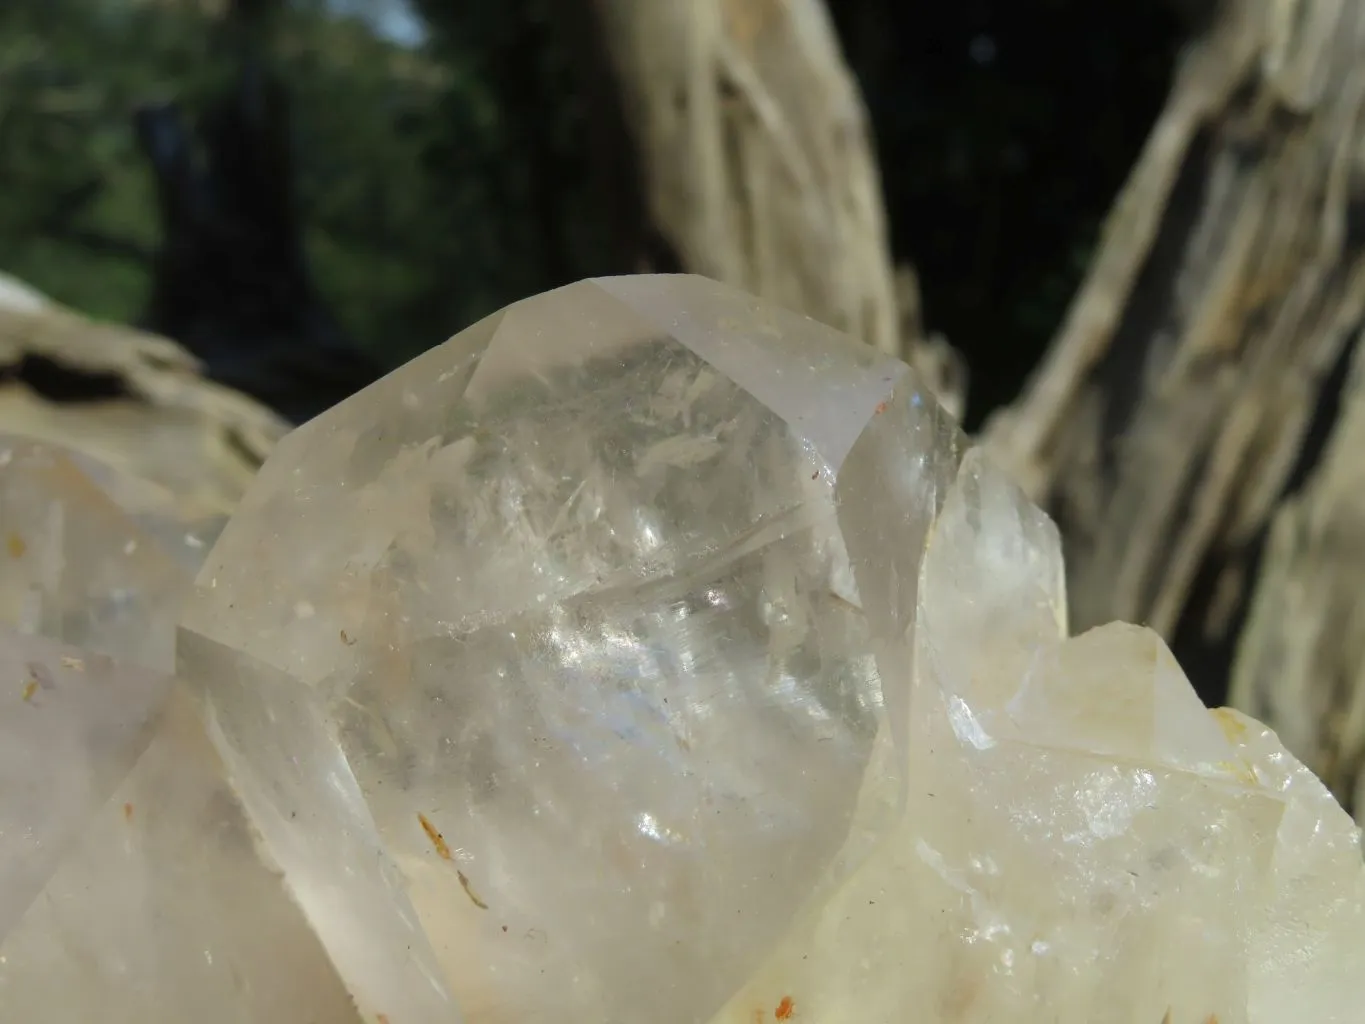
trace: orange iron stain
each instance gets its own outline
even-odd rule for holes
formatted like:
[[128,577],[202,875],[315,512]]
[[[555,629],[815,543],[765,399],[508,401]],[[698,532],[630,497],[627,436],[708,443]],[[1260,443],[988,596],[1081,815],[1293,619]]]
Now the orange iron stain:
[[466,894],[474,905],[480,909],[485,910],[489,909],[487,904],[480,899],[473,891],[466,875],[457,869],[457,877]]
[[452,855],[448,845],[440,832],[436,829],[425,815],[419,812],[418,817],[420,823],[439,856],[446,860],[452,860]]
[[377,1014],[377,1024],[389,1024],[389,1019],[387,1015],[383,1013]]
[[886,411],[888,404],[885,400],[878,403],[875,409],[875,414],[879,415]]
[[788,996],[783,996],[779,1004],[774,1012],[774,1017],[778,1020],[788,1020],[793,1017],[795,1010],[795,1006],[792,997]]
[[134,806],[130,801],[123,804],[123,813],[126,821],[131,822],[134,812]]
[[28,545],[18,533],[10,533],[7,539],[7,549],[11,558],[18,559],[22,557],[25,553]]

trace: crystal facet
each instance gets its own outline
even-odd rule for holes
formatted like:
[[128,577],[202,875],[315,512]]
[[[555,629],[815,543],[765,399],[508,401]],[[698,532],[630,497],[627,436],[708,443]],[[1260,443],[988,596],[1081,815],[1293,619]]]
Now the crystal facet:
[[[171,681],[174,615],[191,582],[190,569],[170,556],[119,507],[141,488],[58,448],[19,439],[0,437],[0,512],[6,535],[0,561],[0,851],[0,1019],[121,1024],[166,1021],[280,1024],[356,1022],[356,1009],[276,873],[266,866],[192,703]],[[141,504],[136,514],[170,538],[176,531],[175,516]]]
[[1162,642],[1147,630],[1115,624],[1069,640],[1060,546],[1053,524],[991,469],[899,364],[818,325],[697,277],[631,277],[585,282],[508,307],[293,433],[276,450],[207,558],[183,617],[178,652],[245,809],[367,1019],[413,1024],[441,1021],[748,1024],[761,1019],[940,1024],[1326,1024],[1354,1019],[1365,990],[1361,857],[1355,828],[1320,786],[1253,722],[1204,710]]

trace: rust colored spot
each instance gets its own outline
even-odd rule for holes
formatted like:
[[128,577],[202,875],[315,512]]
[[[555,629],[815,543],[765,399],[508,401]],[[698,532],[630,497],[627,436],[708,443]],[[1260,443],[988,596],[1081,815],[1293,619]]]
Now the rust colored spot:
[[792,996],[783,996],[774,1012],[774,1017],[778,1020],[788,1020],[793,1017],[795,1010],[795,1005]]
[[1217,1013],[1210,1013],[1203,1024],[1219,1024],[1219,1019]]
[[27,549],[27,545],[23,538],[17,533],[10,533],[7,539],[7,550],[11,558],[16,559],[22,558]]
[[131,822],[134,812],[134,805],[130,802],[125,802],[123,806],[123,813],[126,821]]
[[343,643],[347,645],[353,645],[356,643],[356,639],[349,636],[346,630],[342,629],[340,632],[340,638]]
[[31,679],[26,682],[23,688],[22,695],[22,699],[26,702],[31,701],[37,690],[39,685],[37,680]]
[[377,1014],[377,1024],[389,1024],[389,1019],[387,1015],[383,1013]]
[[419,812],[418,817],[420,823],[439,856],[446,860],[452,860],[452,855],[448,845],[440,832],[436,829],[425,815]]
[[875,409],[875,414],[879,415],[886,411],[888,404],[885,400],[878,403]]
[[480,899],[473,891],[466,875],[457,869],[457,877],[462,887],[473,904],[480,909],[485,910],[489,909],[487,904]]

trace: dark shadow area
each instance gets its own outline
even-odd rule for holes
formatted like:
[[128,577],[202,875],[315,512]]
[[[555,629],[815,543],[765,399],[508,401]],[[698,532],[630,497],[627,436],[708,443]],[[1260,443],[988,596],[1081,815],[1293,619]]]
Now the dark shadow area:
[[15,364],[0,368],[0,381],[20,381],[44,398],[53,401],[75,404],[104,401],[128,397],[129,392],[123,378],[114,373],[104,373],[70,366],[47,357],[29,354]]
[[1175,57],[1192,21],[1208,16],[1203,4],[1189,2],[1185,21],[1174,3],[1100,4],[1071,0],[972,0],[951,4],[906,3],[901,0],[832,0],[831,5],[845,48],[866,95],[877,139],[895,254],[919,270],[928,328],[943,332],[965,356],[971,371],[968,428],[1014,397],[1051,339],[1088,262],[1104,218],[1164,102]]
[[377,379],[383,367],[348,340],[314,284],[303,250],[302,228],[295,204],[288,95],[257,55],[246,52],[231,90],[191,129],[176,104],[145,106],[135,114],[137,139],[154,173],[163,240],[154,262],[152,291],[141,326],[178,341],[203,361],[210,378],[254,396],[294,422],[303,422]]

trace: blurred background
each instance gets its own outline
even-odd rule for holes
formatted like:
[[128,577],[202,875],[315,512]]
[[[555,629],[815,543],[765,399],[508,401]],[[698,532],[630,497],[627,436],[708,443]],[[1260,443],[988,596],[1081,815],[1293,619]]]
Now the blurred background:
[[1365,776],[1365,474],[1354,455],[1365,441],[1356,344],[1365,315],[1365,4],[1181,0],[1102,4],[1077,0],[500,0],[6,0],[0,7],[0,272],[0,427],[62,439],[227,510],[278,435],[510,301],[591,275],[684,270],[719,278],[828,322],[910,362],[967,429],[1063,528],[1074,630],[1119,617],[1158,629],[1209,703],[1232,702],[1269,723],[1352,809]]
[[[63,303],[99,318],[150,325],[176,337],[187,328],[157,302],[158,254],[167,239],[167,203],[208,202],[208,187],[177,180],[176,153],[217,148],[216,217],[237,221],[242,238],[179,239],[203,290],[233,290],[280,307],[259,313],[277,345],[298,344],[299,307],[318,306],[335,323],[328,328],[384,367],[394,366],[512,300],[590,275],[680,264],[651,219],[625,119],[594,0],[6,0],[0,17],[0,267]],[[1101,5],[1070,1],[921,4],[877,0],[836,0],[828,6],[838,40],[866,99],[883,184],[891,253],[920,273],[926,327],[952,338],[972,369],[969,425],[1015,396],[1055,330],[1096,244],[1099,225],[1161,108],[1184,29],[1174,9],[1160,3]],[[161,119],[152,145],[139,140],[139,114]],[[230,209],[221,196],[253,189]],[[225,224],[195,228],[199,234],[228,232]]]

